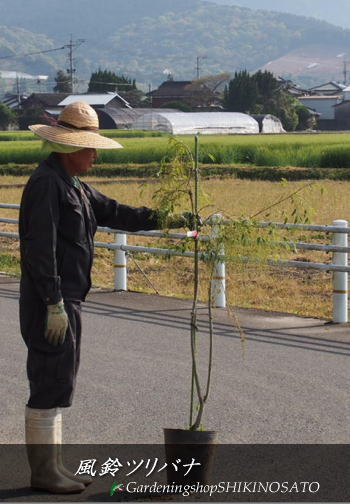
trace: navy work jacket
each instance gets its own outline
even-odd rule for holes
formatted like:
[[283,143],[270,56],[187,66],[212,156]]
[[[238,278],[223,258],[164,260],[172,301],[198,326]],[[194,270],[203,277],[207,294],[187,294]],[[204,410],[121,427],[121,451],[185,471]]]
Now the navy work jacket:
[[121,204],[97,191],[86,183],[81,182],[81,188],[75,187],[70,176],[66,172],[55,154],[51,154],[48,159],[41,163],[30,178],[25,188],[22,196],[19,221],[21,260],[21,297],[32,296],[39,297],[46,304],[55,304],[61,299],[83,302],[91,286],[91,270],[93,258],[93,239],[98,225],[118,229],[132,231],[157,229],[159,225],[159,216],[157,212],[145,207],[137,208]]

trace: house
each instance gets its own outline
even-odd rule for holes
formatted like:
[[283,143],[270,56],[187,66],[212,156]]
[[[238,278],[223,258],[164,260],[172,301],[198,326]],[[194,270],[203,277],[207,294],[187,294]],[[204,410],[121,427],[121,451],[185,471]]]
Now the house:
[[330,82],[310,88],[308,96],[298,97],[299,101],[305,106],[313,111],[314,115],[317,120],[317,127],[321,130],[335,130],[350,129],[350,111],[346,102],[350,100],[350,87],[347,88],[344,84],[333,81]]
[[344,84],[338,83],[334,81],[331,81],[321,85],[315,86],[309,89],[309,93],[312,95],[324,96],[327,95],[327,96],[340,95],[346,86]]
[[132,108],[128,102],[117,93],[101,93],[97,94],[93,93],[88,93],[84,94],[72,94],[68,95],[59,103],[59,107],[63,107],[77,101],[83,101],[87,103],[92,107],[96,109],[107,108]]
[[4,97],[2,98],[1,102],[11,109],[14,110],[18,110],[27,99],[29,95],[24,93],[22,94],[18,94],[6,93]]
[[320,117],[317,124],[318,128],[322,130],[336,130],[337,128],[335,117],[335,106],[342,101],[342,95],[336,94],[338,95],[317,95],[311,96],[299,97],[299,101],[306,107],[314,110]]
[[37,107],[45,109],[56,109],[61,101],[65,99],[70,93],[32,93],[26,100],[22,102],[22,107],[26,109],[27,108],[32,108]]
[[167,80],[160,85],[156,90],[151,91],[146,95],[152,100],[152,107],[157,108],[161,107],[165,103],[176,101],[180,101],[184,103],[191,104],[192,91],[185,88],[193,82],[191,81],[179,81]]
[[335,116],[335,120],[337,125],[338,130],[350,130],[350,85],[343,90],[342,96],[343,100],[334,105]]
[[54,117],[57,117],[62,109],[67,105],[76,101],[84,101],[96,109],[108,107],[111,108],[119,108],[123,107],[127,108],[131,108],[128,102],[121,97],[118,93],[84,94],[54,93],[32,93],[22,104],[23,108],[39,107],[43,109],[48,113]]
[[335,112],[335,120],[337,127],[338,130],[350,130],[350,100],[343,100],[343,101],[339,103],[334,106]]
[[302,88],[291,80],[283,78],[284,77],[279,76],[278,78],[277,76],[277,81],[279,82],[283,89],[284,89],[295,98],[309,94],[308,90]]
[[299,99],[304,105],[317,111],[321,115],[318,121],[318,128],[322,130],[346,130],[350,129],[350,86],[343,88],[340,94],[334,95],[317,95],[299,98]]

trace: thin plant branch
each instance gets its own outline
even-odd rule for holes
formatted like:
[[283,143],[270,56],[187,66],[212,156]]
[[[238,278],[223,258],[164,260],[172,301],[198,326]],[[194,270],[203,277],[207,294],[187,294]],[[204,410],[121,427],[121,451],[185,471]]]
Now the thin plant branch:
[[314,185],[314,181],[305,185],[291,193],[287,196],[283,197],[276,202],[264,208],[250,217],[250,219],[253,219],[259,215],[284,202],[292,198],[297,194],[302,191],[309,187],[311,187]]
[[140,272],[144,277],[149,285],[153,288],[157,295],[160,295],[160,293],[158,290],[141,267],[131,253],[129,256],[133,261],[136,266]]

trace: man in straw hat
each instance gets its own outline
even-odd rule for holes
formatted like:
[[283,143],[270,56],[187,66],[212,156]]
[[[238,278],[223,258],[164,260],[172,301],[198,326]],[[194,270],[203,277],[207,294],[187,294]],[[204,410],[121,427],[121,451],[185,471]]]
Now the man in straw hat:
[[[40,164],[28,181],[22,196],[19,224],[21,248],[20,324],[23,338],[28,348],[27,370],[30,387],[30,395],[25,414],[25,428],[28,458],[31,469],[31,486],[54,493],[79,493],[92,481],[86,476],[75,476],[63,467],[60,449],[62,434],[62,408],[71,406],[79,363],[81,327],[81,305],[90,289],[91,283],[90,275],[93,257],[93,238],[98,225],[131,231],[156,229],[160,227],[160,218],[158,212],[145,207],[136,208],[121,204],[105,196],[87,184],[79,180],[78,176],[87,172],[96,158],[96,149],[112,149],[123,148],[120,144],[98,134],[98,117],[94,109],[84,102],[75,102],[63,108],[56,126],[34,125],[29,128],[43,140],[45,148],[51,152],[48,158]],[[186,225],[187,214],[174,219],[171,228]]]

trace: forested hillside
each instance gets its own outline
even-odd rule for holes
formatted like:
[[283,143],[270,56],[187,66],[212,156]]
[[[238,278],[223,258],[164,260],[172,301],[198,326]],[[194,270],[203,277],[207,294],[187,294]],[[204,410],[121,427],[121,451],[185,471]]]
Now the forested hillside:
[[241,6],[254,9],[266,9],[275,11],[291,13],[299,15],[308,16],[328,21],[329,22],[346,28],[350,28],[350,4],[349,0],[334,0],[330,2],[329,0],[243,0],[206,0],[225,5],[230,5]]
[[65,40],[72,32],[77,38],[86,37],[97,43],[101,42],[112,32],[125,25],[139,20],[146,16],[157,17],[168,11],[178,12],[195,6],[201,1],[197,0],[100,0],[96,1],[88,0],[0,0],[0,24],[10,26],[19,26],[37,33],[45,33],[55,40]]
[[[195,77],[197,56],[203,57],[200,61],[202,74],[229,72],[244,68],[255,70],[268,62],[296,49],[319,44],[346,50],[350,45],[350,32],[324,22],[298,16],[215,4],[196,0],[101,0],[97,3],[86,0],[33,0],[29,2],[0,0],[1,21],[5,26],[0,27],[0,57],[53,49],[66,45],[72,32],[74,39],[84,38],[85,42],[75,51],[75,63],[78,78],[88,80],[91,72],[100,68],[107,68],[136,79],[140,82],[156,85],[164,79],[165,70],[171,71],[175,79],[191,79]],[[41,55],[15,59],[0,59],[0,71],[13,69],[36,73],[49,73],[52,79],[58,68],[67,68],[67,49]]]

